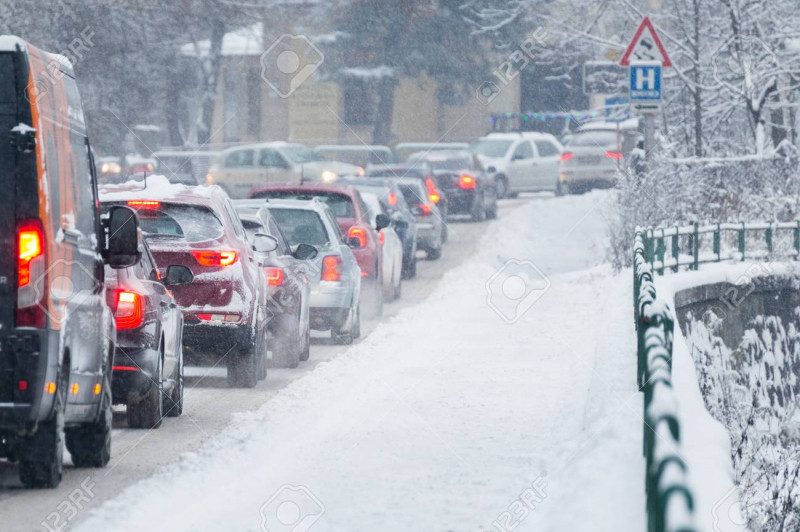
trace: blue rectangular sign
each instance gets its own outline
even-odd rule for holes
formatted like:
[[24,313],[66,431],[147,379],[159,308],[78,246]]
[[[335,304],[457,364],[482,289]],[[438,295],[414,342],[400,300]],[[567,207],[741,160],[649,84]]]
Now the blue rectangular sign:
[[637,65],[635,64],[630,66],[630,97],[631,101],[646,102],[657,102],[662,99],[661,82],[662,67],[659,65]]

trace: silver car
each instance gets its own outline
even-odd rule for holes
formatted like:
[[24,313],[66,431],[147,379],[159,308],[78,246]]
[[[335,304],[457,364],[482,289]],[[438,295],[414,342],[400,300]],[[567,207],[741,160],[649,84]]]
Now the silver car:
[[445,222],[437,205],[431,201],[422,180],[414,178],[399,178],[394,180],[397,184],[410,208],[415,218],[416,228],[417,248],[425,251],[429,260],[437,260],[441,257]]
[[324,203],[316,199],[308,200],[269,200],[268,208],[293,251],[301,244],[313,245],[318,252],[315,258],[308,261],[307,274],[311,285],[310,304],[310,315],[311,327],[316,330],[331,331],[332,337],[337,343],[348,344],[360,336],[360,315],[361,271],[352,252],[331,211]]
[[596,124],[579,129],[566,140],[562,154],[559,169],[558,193],[581,193],[594,188],[610,188],[615,185],[617,170],[623,166],[624,160],[634,146],[638,133],[635,128],[625,127],[618,128],[599,124]]

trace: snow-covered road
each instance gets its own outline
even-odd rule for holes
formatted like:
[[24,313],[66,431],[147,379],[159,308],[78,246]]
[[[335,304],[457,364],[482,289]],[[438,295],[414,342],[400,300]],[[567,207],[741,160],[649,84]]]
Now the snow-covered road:
[[[578,197],[534,199],[490,226],[472,257],[448,273],[427,299],[379,325],[367,339],[282,390],[258,411],[240,416],[232,426],[198,453],[189,453],[167,470],[130,488],[83,523],[81,530],[151,530],[190,531],[301,530],[382,531],[507,530],[644,530],[644,512],[640,397],[635,388],[635,339],[630,309],[630,276],[613,276],[603,260],[604,217],[593,205],[604,198],[601,192]],[[487,280],[507,280],[506,293],[533,287],[535,303],[511,325],[491,307],[500,307],[510,320],[508,301],[487,302]],[[547,279],[527,264],[528,287],[514,285],[520,280],[501,268],[510,260],[531,261]]]

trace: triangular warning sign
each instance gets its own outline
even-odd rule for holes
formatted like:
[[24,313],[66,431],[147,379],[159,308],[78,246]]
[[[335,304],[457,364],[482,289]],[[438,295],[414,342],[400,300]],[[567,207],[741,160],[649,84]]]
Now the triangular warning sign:
[[663,67],[671,67],[672,64],[664,46],[649,18],[646,16],[638,28],[630,44],[624,54],[620,62],[620,66],[630,66],[631,62],[640,61],[657,61],[661,63]]

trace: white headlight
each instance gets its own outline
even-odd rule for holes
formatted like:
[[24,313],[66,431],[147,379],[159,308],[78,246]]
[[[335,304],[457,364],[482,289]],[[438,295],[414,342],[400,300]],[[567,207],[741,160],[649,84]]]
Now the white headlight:
[[337,179],[338,175],[334,172],[329,170],[324,170],[320,175],[321,181],[325,183],[329,183],[334,181]]

